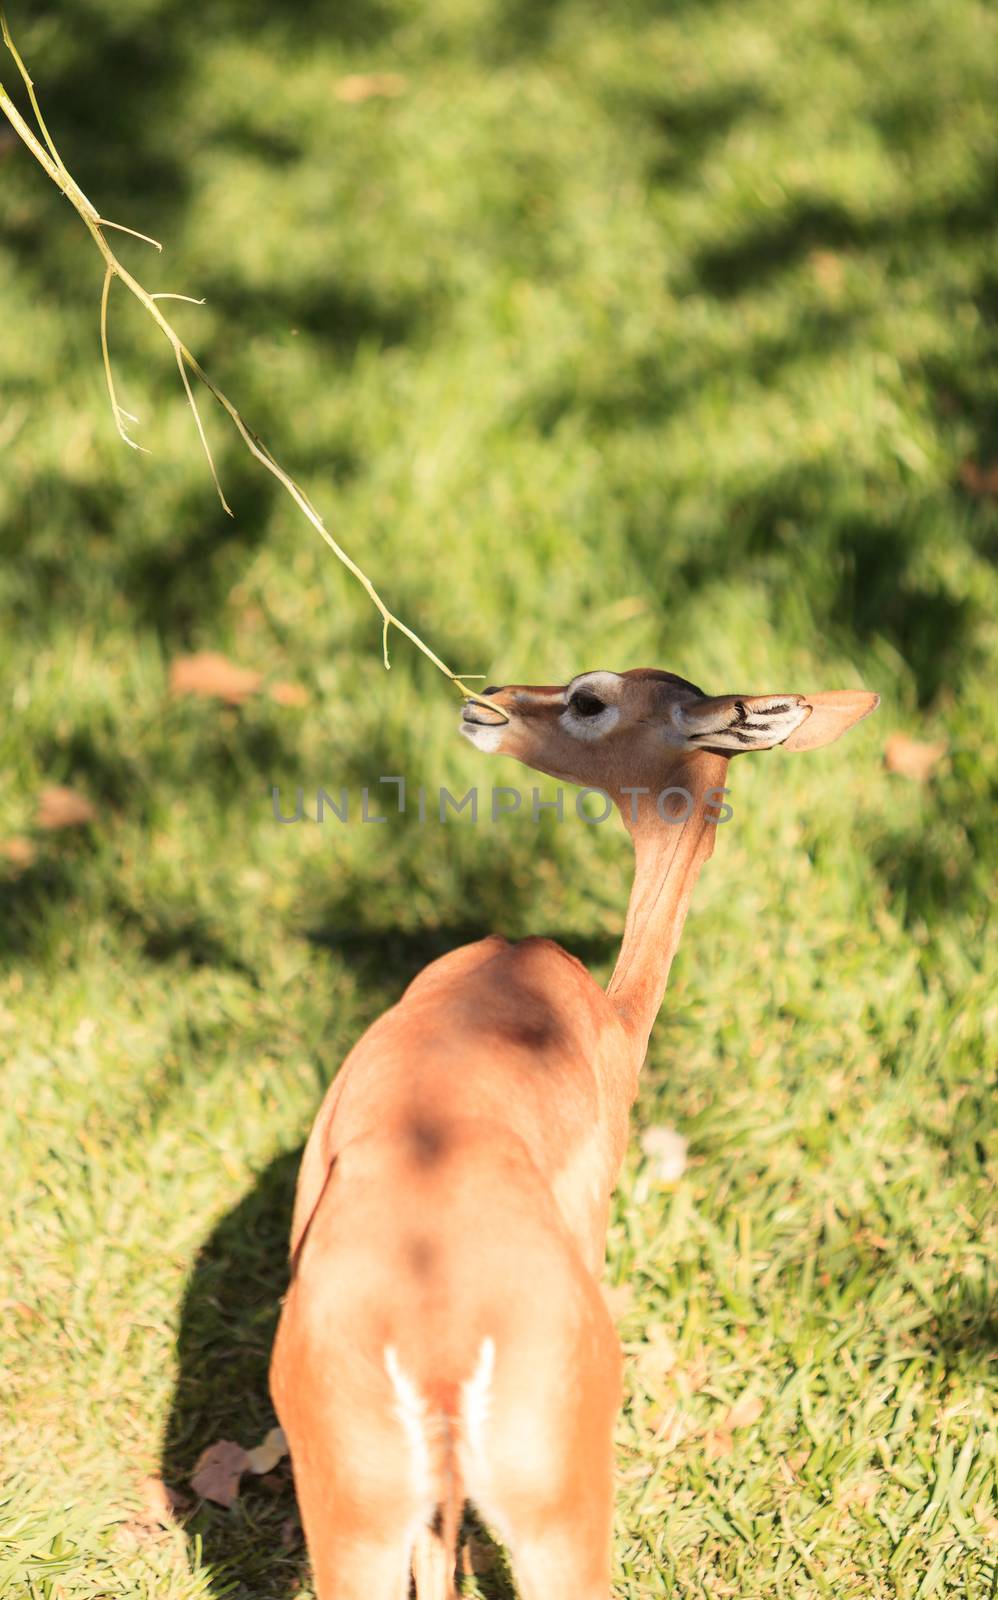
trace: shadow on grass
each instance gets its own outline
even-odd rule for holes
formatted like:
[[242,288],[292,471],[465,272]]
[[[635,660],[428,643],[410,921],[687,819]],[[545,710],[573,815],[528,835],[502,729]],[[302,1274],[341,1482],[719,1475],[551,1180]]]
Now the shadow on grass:
[[94,846],[90,830],[75,830],[69,839],[56,845],[43,838],[35,858],[23,868],[0,861],[0,964],[22,965],[26,957],[40,963],[57,961],[59,949],[65,937],[65,908],[72,903],[82,907]]
[[[451,925],[408,933],[393,929],[352,930],[319,929],[307,934],[310,941],[350,958],[363,976],[384,975],[386,968],[398,976],[402,984],[411,981],[423,967],[452,950],[482,938],[487,931],[483,924],[451,924]],[[606,936],[581,937],[575,934],[556,933],[550,936],[585,964],[605,961],[616,949],[620,940]]]
[[[979,274],[972,301],[977,317],[975,360],[962,362],[952,356],[934,352],[925,365],[933,385],[940,432],[959,426],[970,431],[973,441],[969,455],[961,464],[955,490],[970,513],[968,532],[977,550],[987,559],[998,564],[998,492],[985,486],[989,478],[993,485],[998,464],[998,274],[991,260]],[[993,234],[998,244],[998,226]]]
[[232,517],[221,508],[208,483],[197,481],[184,493],[167,527],[151,531],[152,535],[123,549],[115,559],[115,587],[127,598],[139,624],[153,629],[165,644],[191,646],[199,620],[223,610],[231,585],[268,534],[273,505],[280,492],[275,482],[229,449],[219,469]]
[[[941,916],[977,913],[981,934],[985,934],[990,907],[985,872],[980,871],[970,850],[956,851],[951,841],[940,842],[929,830],[914,832],[887,832],[869,846],[871,860],[905,926],[936,926]],[[988,819],[983,805],[972,809],[966,800],[962,816],[967,832],[972,837],[975,822],[983,825]]]
[[722,299],[763,288],[775,277],[793,267],[812,252],[923,246],[936,241],[972,240],[993,233],[998,192],[998,170],[993,163],[982,163],[963,194],[944,200],[913,203],[910,207],[868,216],[859,215],[840,202],[818,194],[802,194],[788,199],[786,204],[718,242],[704,247],[692,262],[693,282]]
[[233,278],[227,269],[225,276],[203,276],[200,287],[211,305],[225,313],[235,326],[254,330],[254,336],[261,331],[306,333],[314,344],[327,344],[340,357],[349,357],[365,341],[385,349],[408,342],[431,326],[440,302],[432,293],[418,293],[399,287],[389,292],[364,285],[351,286],[324,281],[310,284],[297,284],[290,289],[249,287]]
[[[259,1177],[250,1193],[215,1226],[196,1258],[182,1306],[178,1345],[179,1372],[163,1445],[162,1470],[165,1481],[185,1486],[200,1452],[219,1439],[233,1439],[248,1446],[258,1443],[275,1423],[267,1385],[269,1357],[288,1274],[288,1241],[296,1177],[301,1149],[279,1155]],[[284,1470],[262,1483],[249,1480],[235,1506],[228,1512],[204,1502],[187,1525],[188,1537],[202,1539],[203,1562],[211,1576],[214,1592],[269,1599],[293,1593],[305,1566],[300,1534],[286,1525],[295,1512],[293,1484]]]
[[722,380],[732,383],[742,378],[777,384],[785,367],[802,360],[833,353],[855,337],[862,327],[856,314],[830,307],[804,307],[792,329],[752,336],[741,350],[705,355],[699,351],[678,355],[659,343],[590,380],[576,372],[538,389],[517,406],[511,421],[526,421],[547,437],[568,417],[583,418],[589,430],[603,432],[658,426],[680,414],[689,397]]
[[[12,7],[11,23],[20,46],[29,53],[28,64],[53,137],[76,180],[104,215],[147,230],[154,216],[157,226],[166,227],[188,197],[188,179],[173,142],[163,140],[162,128],[179,124],[180,102],[191,50],[182,5],[176,0],[142,8],[113,7],[98,0],[75,0],[73,24],[69,29],[63,5],[38,7],[34,17],[58,32],[58,45],[41,59],[30,59],[30,38],[24,39],[16,9]],[[1,237],[19,255],[21,266],[40,286],[92,305],[93,287],[88,273],[75,282],[60,270],[62,235],[61,218],[55,218],[55,238],[50,243],[50,215],[43,211],[29,224],[6,218]],[[10,91],[29,121],[31,107],[14,71]],[[142,217],[136,216],[135,195],[142,195]]]
[[987,1281],[973,1281],[962,1280],[939,1306],[925,1335],[925,1342],[932,1352],[942,1356],[949,1366],[962,1366],[967,1360],[987,1364],[998,1350],[998,1299],[989,1291]]
[[[337,41],[348,46],[387,41],[403,10],[382,0],[208,0],[199,5],[197,30],[190,28],[190,8],[181,0],[164,0],[130,8],[111,0],[74,0],[71,28],[64,4],[44,1],[31,12],[35,24],[46,24],[58,36],[43,58],[28,61],[52,133],[76,179],[104,214],[144,228],[148,225],[133,214],[137,194],[162,228],[184,204],[189,190],[183,143],[163,138],[163,128],[184,128],[184,98],[206,43],[219,36],[238,39],[251,35],[274,48],[282,41],[305,47],[318,41]],[[23,244],[26,263],[45,269],[31,249],[40,241],[9,231],[8,242]],[[23,51],[30,47],[15,6],[10,20]],[[30,108],[15,72],[11,92],[26,116]]]
[[[201,94],[202,52],[216,40],[252,38],[279,54],[282,43],[351,46],[390,37],[397,11],[380,0],[303,0],[267,5],[261,0],[204,0],[194,33],[183,0],[154,0],[138,8],[112,0],[77,0],[69,28],[63,4],[43,4],[32,17],[42,43],[35,48],[30,28],[20,29],[53,136],[77,179],[103,214],[168,240],[180,234],[201,152],[191,130]],[[278,488],[232,441],[218,462],[233,520],[220,511],[204,468],[158,526],[142,526],[140,539],[120,481],[74,481],[45,470],[18,484],[0,533],[0,553],[16,555],[12,610],[28,627],[38,616],[106,615],[108,590],[128,599],[139,621],[151,625],[162,638],[183,643],[217,608],[249,555],[266,537]],[[436,300],[399,285],[343,284],[305,279],[263,294],[245,282],[238,257],[226,252],[225,268],[199,286],[227,323],[223,331],[199,340],[199,354],[232,391],[250,426],[272,440],[287,432],[267,372],[246,348],[262,332],[299,331],[345,360],[361,346],[389,347],[433,330]],[[14,204],[0,219],[0,241],[16,260],[18,273],[41,304],[56,302],[88,321],[97,313],[92,270],[79,270],[89,245],[52,190],[49,204]],[[313,437],[309,444],[293,442],[279,453],[292,472],[301,475],[318,466],[342,482],[362,469],[352,438]],[[230,128],[218,109],[203,137],[208,143],[262,144],[267,158],[290,167],[305,147],[237,122]],[[47,181],[30,169],[30,157],[16,142],[1,152],[30,190]],[[52,530],[68,527],[85,535],[68,544]],[[27,98],[13,74],[12,93],[28,116]],[[40,405],[38,384],[30,385],[30,405]]]
[[660,152],[652,158],[649,174],[653,182],[668,184],[694,181],[703,162],[712,150],[726,139],[744,118],[764,116],[770,108],[762,86],[735,80],[705,87],[695,94],[668,91],[646,100],[643,108],[659,138]]
[[[974,302],[980,332],[970,356],[960,340],[952,354],[908,357],[913,382],[928,380],[942,442],[964,449],[968,431],[976,440],[968,468],[950,489],[935,488],[916,497],[906,485],[865,483],[831,458],[780,468],[741,491],[732,485],[723,506],[682,550],[670,533],[666,512],[653,501],[633,507],[628,537],[647,580],[675,600],[678,586],[693,595],[711,583],[764,579],[776,614],[783,598],[804,599],[818,627],[838,639],[845,654],[884,638],[910,668],[919,707],[928,708],[972,667],[971,644],[982,620],[979,607],[933,574],[932,550],[956,511],[954,495],[971,511],[970,538],[984,557],[998,559],[998,498],[989,487],[998,464],[998,393],[994,381],[994,357],[998,342],[998,282],[988,261],[954,303]],[[833,198],[818,194],[790,197],[701,249],[688,265],[687,291],[726,300],[768,288],[816,252],[879,256],[899,278],[915,253],[964,241],[970,249],[995,236],[998,171],[986,158],[969,174],[962,193],[859,215]],[[734,395],[739,384],[779,385],[794,365],[864,344],[867,316],[853,307],[812,304],[805,299],[784,330],[751,333],[722,357],[655,346],[589,381],[576,375],[538,389],[522,407],[524,420],[548,436],[566,420],[595,435],[656,427],[679,416],[690,395],[709,387]],[[670,138],[669,180],[697,165],[711,138],[711,121],[695,97],[648,106],[651,124]],[[729,125],[765,107],[749,85],[718,90]]]
[[849,655],[883,637],[903,657],[912,677],[919,707],[929,707],[943,688],[955,689],[972,659],[973,640],[982,616],[974,601],[950,593],[942,580],[926,579],[919,570],[948,510],[934,495],[914,503],[907,494],[891,495],[885,507],[876,504],[832,462],[798,465],[772,474],[758,485],[730,497],[725,516],[703,532],[696,545],[684,555],[671,555],[660,525],[636,520],[630,536],[637,552],[664,592],[696,594],[709,584],[765,578],[775,613],[783,598],[803,593],[817,626]]
[[[12,564],[6,604],[26,628],[37,627],[38,617],[105,620],[111,594],[120,608],[126,604],[136,626],[150,629],[170,648],[192,646],[199,627],[224,608],[230,590],[270,531],[273,506],[281,490],[235,446],[227,444],[217,464],[233,516],[221,510],[206,469],[177,493],[175,484],[167,484],[168,509],[162,505],[163,480],[152,487],[152,502],[160,491],[160,515],[137,523],[127,486],[115,479],[82,483],[45,468],[23,481],[10,496],[9,512],[0,524],[0,556]],[[70,543],[56,531],[71,526],[80,534]]]
[[150,960],[184,959],[193,965],[223,967],[257,981],[257,975],[223,932],[209,929],[195,895],[186,909],[147,882],[138,891],[127,873],[123,879],[116,838],[122,818],[147,830],[167,824],[169,804],[186,800],[196,790],[209,791],[237,828],[249,805],[269,806],[269,785],[275,772],[291,767],[297,756],[295,720],[265,702],[239,709],[164,700],[136,735],[133,749],[125,748],[120,730],[93,719],[40,733],[35,748],[39,765],[49,782],[78,790],[96,804],[95,822],[82,827],[28,830],[26,861],[0,856],[0,960],[45,967],[68,938],[68,927],[103,918],[135,938]]

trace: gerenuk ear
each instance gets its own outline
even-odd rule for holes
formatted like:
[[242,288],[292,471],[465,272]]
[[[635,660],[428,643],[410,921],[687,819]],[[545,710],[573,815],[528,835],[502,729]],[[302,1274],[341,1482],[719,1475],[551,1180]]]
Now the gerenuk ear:
[[666,737],[688,749],[706,749],[727,754],[757,749],[768,749],[789,739],[811,713],[804,696],[789,694],[774,695],[733,695],[703,698],[671,707],[671,719],[674,731]]
[[805,695],[802,702],[811,709],[809,715],[784,742],[784,748],[793,751],[804,751],[828,745],[876,709],[880,702],[880,696],[869,691],[853,690],[849,691],[830,691]]
[[880,696],[863,691],[834,691],[806,696],[794,694],[711,696],[671,707],[672,730],[665,737],[687,749],[705,749],[726,754],[773,748],[780,745],[789,750],[807,750],[828,744],[877,707]]

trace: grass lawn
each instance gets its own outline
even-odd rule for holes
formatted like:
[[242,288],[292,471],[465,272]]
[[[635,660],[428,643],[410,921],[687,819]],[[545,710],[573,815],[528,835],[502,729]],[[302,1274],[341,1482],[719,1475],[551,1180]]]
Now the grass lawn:
[[[998,19],[976,0],[442,1],[10,0],[11,21],[66,159],[104,214],[164,239],[163,257],[126,238],[120,250],[148,286],[207,297],[173,309],[178,327],[398,611],[455,667],[502,681],[561,682],[584,668],[661,665],[718,692],[868,686],[884,697],[878,715],[828,752],[752,757],[731,767],[734,815],[701,882],[651,1049],[609,1240],[608,1272],[629,1364],[618,1442],[616,1594],[742,1600],[984,1600],[998,1593],[995,1259],[998,787]],[[11,1600],[286,1600],[311,1593],[287,1473],[249,1484],[231,1511],[194,1503],[179,1526],[153,1527],[137,1515],[147,1474],[183,1489],[200,1450],[220,1437],[255,1445],[273,1422],[265,1385],[298,1154],[323,1090],[352,1042],[428,958],[484,931],[554,934],[606,979],[622,924],[631,864],[623,829],[544,820],[359,823],[359,788],[391,773],[430,790],[520,782],[523,769],[483,759],[456,737],[457,702],[444,680],[401,640],[385,674],[377,615],[294,508],[212,414],[209,422],[233,520],[218,508],[168,349],[123,294],[111,304],[111,337],[121,402],[141,417],[142,457],[121,445],[109,417],[96,332],[101,265],[80,223],[12,140],[0,144],[0,1010],[3,1274],[0,1280],[0,1595]],[[171,660],[212,649],[265,676],[242,707],[169,693]],[[677,1186],[656,1184],[636,1135],[649,1122],[681,1129],[692,1160]],[[351,793],[355,820],[278,826],[269,794]],[[66,784],[93,803],[93,823],[55,831],[36,825],[40,790]],[[947,745],[923,782],[884,769],[890,733]],[[401,73],[401,93],[351,101],[334,92],[346,74]],[[501,1563],[466,1592],[510,1595]]]

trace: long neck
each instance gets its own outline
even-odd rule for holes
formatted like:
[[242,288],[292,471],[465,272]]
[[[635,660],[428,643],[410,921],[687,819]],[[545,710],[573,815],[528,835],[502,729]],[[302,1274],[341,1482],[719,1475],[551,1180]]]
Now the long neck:
[[[724,786],[727,758],[699,752],[676,762],[662,778],[658,794],[643,796],[620,795],[618,803],[635,848],[635,871],[621,947],[607,993],[633,1043],[640,1066],[665,990],[671,964],[680,940],[692,893],[702,864],[712,854],[717,826],[718,805],[707,799],[708,791]],[[691,798],[688,804],[679,796],[661,803],[662,811],[690,812],[686,821],[663,821],[657,795],[670,786],[685,791]]]

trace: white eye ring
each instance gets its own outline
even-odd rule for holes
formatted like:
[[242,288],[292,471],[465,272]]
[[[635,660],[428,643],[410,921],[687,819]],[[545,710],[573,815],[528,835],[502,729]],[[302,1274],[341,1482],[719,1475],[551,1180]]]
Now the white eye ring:
[[594,671],[579,676],[570,683],[566,690],[566,707],[559,719],[561,725],[570,736],[584,742],[596,742],[610,732],[620,719],[620,707],[608,702],[602,711],[594,715],[584,716],[573,711],[571,705],[572,697],[577,694],[584,695],[610,702],[618,692],[621,681],[619,674],[609,671]]
[[615,706],[607,706],[596,715],[582,716],[572,711],[568,705],[559,718],[561,726],[574,738],[588,742],[594,742],[605,736],[620,720],[620,709]]

